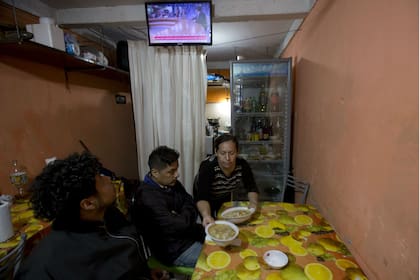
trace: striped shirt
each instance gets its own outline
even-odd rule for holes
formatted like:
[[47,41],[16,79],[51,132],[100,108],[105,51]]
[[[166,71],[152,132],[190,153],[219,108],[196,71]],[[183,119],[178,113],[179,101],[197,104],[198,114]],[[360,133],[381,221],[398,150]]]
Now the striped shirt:
[[232,200],[243,200],[243,196],[250,192],[258,192],[258,189],[256,185],[252,171],[246,160],[239,157],[236,158],[236,166],[230,176],[226,176],[218,164],[217,157],[214,155],[201,162],[198,176],[198,180],[194,190],[194,198],[196,201],[205,200],[209,202],[211,208],[211,212],[215,214],[223,203]]

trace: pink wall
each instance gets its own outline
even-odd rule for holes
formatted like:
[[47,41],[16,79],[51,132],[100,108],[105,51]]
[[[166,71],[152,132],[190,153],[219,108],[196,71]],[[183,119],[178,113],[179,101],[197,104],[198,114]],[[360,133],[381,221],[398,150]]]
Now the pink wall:
[[338,1],[318,0],[313,9],[282,56],[294,58],[295,91],[294,108],[293,161],[295,175],[311,182],[309,201],[317,206],[333,225],[359,262],[370,279],[418,279],[418,227],[418,169],[418,127],[418,59],[418,0],[392,1],[388,0],[354,1]]
[[[104,165],[121,176],[138,179],[136,148],[131,99],[129,91],[129,84],[102,78],[78,72],[69,72],[67,85],[66,83],[64,69],[34,63],[0,55],[0,93],[1,97],[0,114],[0,193],[14,193],[14,189],[7,180],[12,160],[16,159],[27,167],[30,180],[37,175],[45,164],[43,159],[54,156],[61,158],[73,152],[80,152],[84,150],[79,143],[79,139],[85,142],[91,151],[100,158]],[[116,93],[126,95],[128,103],[124,105],[116,105],[114,97]]]

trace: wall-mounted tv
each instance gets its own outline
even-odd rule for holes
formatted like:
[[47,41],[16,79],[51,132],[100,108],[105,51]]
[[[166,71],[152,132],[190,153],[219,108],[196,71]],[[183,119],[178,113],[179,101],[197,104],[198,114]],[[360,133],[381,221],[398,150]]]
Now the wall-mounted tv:
[[211,1],[179,1],[177,2],[146,2],[145,4],[148,33],[149,45],[153,46],[164,45],[212,45],[212,6]]

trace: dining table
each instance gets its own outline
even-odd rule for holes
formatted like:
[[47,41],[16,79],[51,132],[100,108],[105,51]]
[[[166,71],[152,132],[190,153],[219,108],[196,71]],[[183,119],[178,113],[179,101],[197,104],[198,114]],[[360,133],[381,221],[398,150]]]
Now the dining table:
[[[193,273],[192,280],[218,279],[223,280],[233,279],[248,280],[260,279],[271,280],[330,280],[334,279],[363,280],[368,279],[357,262],[335,230],[314,206],[306,204],[296,204],[281,202],[264,201],[259,203],[258,208],[249,220],[237,225],[239,229],[238,237],[233,244],[224,247],[218,245],[207,236]],[[283,252],[287,257],[287,264],[280,268],[273,268],[264,261],[263,254],[270,254],[271,250],[277,250]],[[225,202],[218,212],[217,220],[222,220],[221,213],[227,209],[236,206],[245,206],[249,204],[243,201],[239,202]]]
[[6,256],[7,252],[11,250],[18,245],[22,233],[26,233],[26,241],[24,253],[26,255],[30,253],[34,246],[43,238],[50,232],[51,222],[40,219],[35,218],[34,212],[30,204],[29,198],[23,198],[19,199],[15,199],[11,205],[10,211],[14,233],[12,237],[5,241],[0,243],[0,257]]

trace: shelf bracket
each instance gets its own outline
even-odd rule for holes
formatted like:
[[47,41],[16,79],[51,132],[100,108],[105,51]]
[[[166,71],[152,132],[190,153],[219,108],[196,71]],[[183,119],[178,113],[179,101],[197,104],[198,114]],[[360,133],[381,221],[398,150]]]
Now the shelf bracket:
[[66,69],[64,69],[65,79],[65,85],[67,90],[70,90],[69,82],[68,73]]

